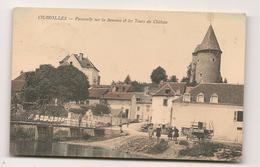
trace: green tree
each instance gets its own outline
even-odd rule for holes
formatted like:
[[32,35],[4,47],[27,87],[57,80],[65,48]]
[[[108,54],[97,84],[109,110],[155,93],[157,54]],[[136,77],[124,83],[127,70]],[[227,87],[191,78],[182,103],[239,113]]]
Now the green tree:
[[163,68],[159,66],[160,67],[158,67],[152,71],[152,73],[150,77],[151,77],[151,81],[154,83],[158,84],[162,81],[168,80],[167,79],[167,77],[166,72]]
[[129,75],[128,74],[124,81],[124,83],[129,84],[131,83],[131,80]]
[[177,75],[172,75],[169,80],[171,82],[177,82],[178,80],[176,76]]
[[106,105],[102,104],[98,104],[92,107],[92,113],[95,115],[99,116],[105,114],[110,114],[111,112],[110,108]]
[[190,83],[189,82],[189,78],[187,77],[183,77],[181,81],[182,82]]
[[57,69],[57,79],[55,83],[55,86],[58,91],[57,96],[58,94],[58,98],[63,100],[64,101],[76,100],[77,101],[82,100],[86,100],[88,96],[88,92],[89,84],[88,80],[84,73],[80,71],[75,67],[71,65],[67,66],[59,66]]
[[144,84],[140,83],[137,81],[132,81],[131,84],[133,93],[134,92],[143,92],[144,90]]
[[58,98],[64,102],[72,100],[78,101],[81,100],[86,100],[88,96],[88,91],[89,85],[88,80],[84,73],[80,71],[75,67],[71,65],[67,66],[60,66],[56,68],[50,65],[41,65],[36,71],[28,74],[26,78],[26,86],[22,93],[24,101],[31,102],[47,103],[54,98]]

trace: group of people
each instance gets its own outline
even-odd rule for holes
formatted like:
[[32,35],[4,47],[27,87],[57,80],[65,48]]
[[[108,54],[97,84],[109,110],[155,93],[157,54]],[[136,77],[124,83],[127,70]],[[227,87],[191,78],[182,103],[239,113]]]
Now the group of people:
[[[149,138],[152,138],[154,136],[154,132],[158,140],[160,139],[162,132],[162,127],[163,126],[159,125],[155,128],[154,129],[153,124],[151,124],[148,128],[148,134]],[[177,141],[177,139],[179,136],[179,131],[174,125],[173,129],[170,125],[170,127],[166,128],[167,136],[168,136],[168,140],[172,140]]]

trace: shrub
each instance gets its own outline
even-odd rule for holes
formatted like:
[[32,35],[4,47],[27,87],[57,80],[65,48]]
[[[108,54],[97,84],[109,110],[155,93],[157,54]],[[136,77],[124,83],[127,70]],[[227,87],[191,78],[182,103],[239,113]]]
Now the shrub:
[[168,149],[169,146],[167,141],[163,139],[160,140],[160,141],[150,148],[147,152],[150,153],[155,153],[156,154],[157,153],[161,153],[165,151],[167,149]]
[[180,145],[188,146],[189,144],[189,142],[185,140],[180,140],[179,142],[179,146]]
[[191,148],[188,148],[180,151],[179,154],[182,156],[190,156],[197,157],[201,156],[212,157],[215,155],[213,154],[219,150],[217,149],[220,149],[226,147],[222,144],[218,143],[202,142],[204,143],[199,143],[199,144]]

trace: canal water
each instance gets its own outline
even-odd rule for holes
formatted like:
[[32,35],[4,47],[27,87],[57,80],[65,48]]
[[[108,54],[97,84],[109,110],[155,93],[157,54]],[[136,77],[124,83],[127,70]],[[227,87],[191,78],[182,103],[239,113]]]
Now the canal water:
[[10,151],[11,155],[18,156],[56,156],[65,157],[91,157],[112,158],[136,158],[140,159],[141,158],[146,158],[139,155],[130,154],[128,153],[122,152],[115,150],[106,149],[98,147],[73,145],[62,143],[48,143],[36,141],[26,141],[21,140],[17,141],[11,141],[10,146]]

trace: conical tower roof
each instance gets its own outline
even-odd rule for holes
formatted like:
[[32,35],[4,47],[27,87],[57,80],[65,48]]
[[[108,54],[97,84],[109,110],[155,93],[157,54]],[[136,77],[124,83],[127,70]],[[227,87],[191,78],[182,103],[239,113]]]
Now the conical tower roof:
[[220,47],[215,34],[213,29],[212,25],[210,25],[206,34],[201,44],[198,45],[195,50],[194,53],[197,53],[198,51],[209,50],[221,51]]

